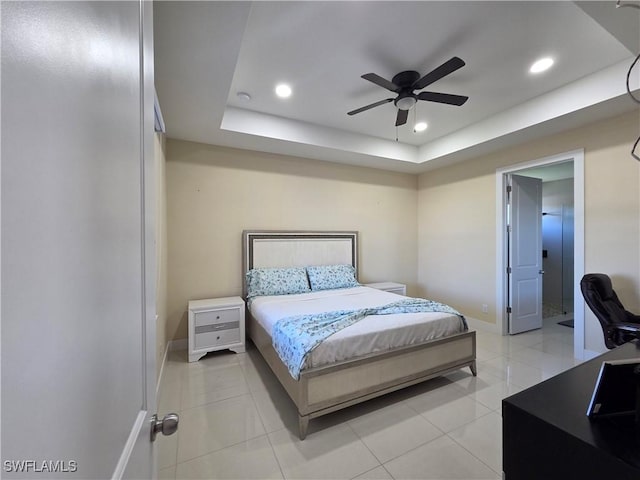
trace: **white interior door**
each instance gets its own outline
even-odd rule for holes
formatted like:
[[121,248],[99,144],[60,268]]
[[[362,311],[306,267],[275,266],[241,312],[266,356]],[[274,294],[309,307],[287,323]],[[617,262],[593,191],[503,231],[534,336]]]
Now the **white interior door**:
[[510,198],[509,241],[509,304],[510,308],[509,321],[509,333],[514,334],[542,327],[542,183],[540,179],[514,175],[509,175],[509,184],[511,188]]
[[149,440],[149,417],[155,410],[155,293],[153,267],[153,194],[150,161],[148,117],[153,115],[153,90],[146,91],[154,70],[141,64],[141,2],[1,2],[2,41],[2,113],[1,242],[2,380],[1,404],[3,478],[117,478],[123,476],[151,479],[153,475],[153,448]]
[[139,117],[142,149],[139,164],[141,181],[139,194],[142,206],[141,229],[143,293],[142,298],[142,328],[143,336],[141,361],[143,376],[141,385],[143,394],[143,401],[139,408],[137,417],[131,428],[130,435],[122,450],[119,462],[114,473],[113,478],[142,479],[157,477],[157,464],[155,443],[151,441],[151,431],[157,406],[156,391],[156,248],[156,186],[154,164],[154,128],[155,122],[154,103],[155,97],[153,51],[153,3],[149,1],[134,2],[139,9],[140,31],[139,82]]

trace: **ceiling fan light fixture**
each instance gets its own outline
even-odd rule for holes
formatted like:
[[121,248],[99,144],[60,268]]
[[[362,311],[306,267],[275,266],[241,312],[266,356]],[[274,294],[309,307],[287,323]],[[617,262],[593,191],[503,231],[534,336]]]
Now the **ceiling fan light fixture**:
[[404,97],[398,98],[396,102],[395,103],[396,107],[401,110],[409,110],[414,107],[417,101],[415,97],[411,96],[406,96]]

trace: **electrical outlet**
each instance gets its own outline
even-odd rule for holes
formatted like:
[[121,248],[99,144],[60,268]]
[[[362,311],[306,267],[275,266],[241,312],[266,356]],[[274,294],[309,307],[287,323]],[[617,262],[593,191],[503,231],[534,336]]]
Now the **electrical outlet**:
[[482,304],[482,313],[488,313],[488,305],[486,304]]

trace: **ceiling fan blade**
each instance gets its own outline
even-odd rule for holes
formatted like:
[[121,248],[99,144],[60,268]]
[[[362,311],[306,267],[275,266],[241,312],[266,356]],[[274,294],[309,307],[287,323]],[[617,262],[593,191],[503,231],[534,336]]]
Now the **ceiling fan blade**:
[[414,83],[412,89],[417,90],[422,89],[449,74],[464,66],[465,62],[458,57],[454,57],[449,60],[430,72]]
[[349,112],[346,114],[350,115],[354,115],[370,109],[390,102],[393,101],[393,97],[388,99],[382,100],[366,106],[357,109]]
[[434,92],[422,92],[418,95],[418,99],[428,101],[446,104],[458,106],[463,105],[467,101],[469,97],[465,96],[451,94],[447,94]]
[[397,92],[399,89],[399,87],[390,81],[385,79],[374,73],[366,73],[360,77],[371,82],[377,85],[393,92]]
[[398,109],[398,112],[395,127],[403,125],[407,122],[408,114],[408,110],[404,110]]

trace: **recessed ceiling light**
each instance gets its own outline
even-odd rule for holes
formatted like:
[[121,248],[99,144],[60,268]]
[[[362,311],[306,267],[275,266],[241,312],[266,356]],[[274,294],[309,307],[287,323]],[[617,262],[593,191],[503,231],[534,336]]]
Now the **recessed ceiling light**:
[[554,64],[554,60],[550,57],[546,57],[538,60],[531,65],[529,72],[534,74],[543,72],[547,70]]
[[237,95],[238,99],[239,99],[244,102],[247,102],[251,100],[251,96],[248,93],[244,92],[238,92]]
[[292,90],[290,86],[285,84],[280,84],[276,86],[275,91],[278,96],[282,98],[286,98],[292,95]]
[[416,123],[414,127],[414,132],[419,133],[417,132],[422,132],[426,130],[428,126],[426,122],[418,122],[420,123]]

